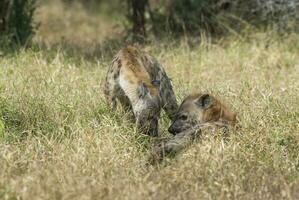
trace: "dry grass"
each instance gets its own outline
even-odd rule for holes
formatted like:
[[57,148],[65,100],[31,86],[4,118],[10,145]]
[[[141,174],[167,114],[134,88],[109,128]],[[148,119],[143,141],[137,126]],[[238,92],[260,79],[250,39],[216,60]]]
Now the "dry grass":
[[[110,113],[104,101],[100,85],[108,64],[107,59],[97,58],[97,62],[86,60],[82,54],[75,54],[75,59],[63,51],[65,44],[58,48],[52,48],[50,42],[47,49],[23,50],[16,54],[0,57],[0,115],[5,127],[5,132],[0,137],[0,199],[299,199],[299,126],[299,56],[298,35],[292,35],[287,38],[278,38],[264,34],[254,34],[250,39],[242,40],[234,38],[226,38],[215,43],[206,40],[191,49],[183,43],[177,46],[165,46],[153,43],[145,48],[159,59],[164,65],[173,82],[179,100],[191,90],[208,91],[217,95],[234,110],[238,112],[243,128],[238,132],[232,132],[225,137],[218,133],[207,133],[200,141],[160,166],[147,166],[148,148],[155,140],[136,133],[133,125],[125,121],[119,113]],[[107,37],[98,35],[91,25],[81,29],[84,34],[77,31],[71,43],[83,37],[79,47],[88,49],[89,38]],[[45,33],[39,32],[36,41],[50,41],[60,42],[57,35],[64,34],[71,30],[56,30],[52,36],[47,29]],[[162,136],[167,136],[168,118],[162,116],[160,130]],[[67,34],[67,38],[71,40],[72,36]],[[67,9],[65,13],[73,11]]]

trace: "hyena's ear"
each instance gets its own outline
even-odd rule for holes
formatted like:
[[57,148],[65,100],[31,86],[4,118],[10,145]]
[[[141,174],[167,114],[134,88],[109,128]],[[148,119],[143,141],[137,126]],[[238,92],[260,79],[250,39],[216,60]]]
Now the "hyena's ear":
[[144,83],[140,83],[137,88],[136,91],[137,95],[139,98],[143,98],[148,94],[148,90],[145,85]]
[[213,104],[213,100],[212,96],[211,96],[208,94],[204,94],[198,98],[195,102],[195,103],[199,108],[204,109],[208,108]]

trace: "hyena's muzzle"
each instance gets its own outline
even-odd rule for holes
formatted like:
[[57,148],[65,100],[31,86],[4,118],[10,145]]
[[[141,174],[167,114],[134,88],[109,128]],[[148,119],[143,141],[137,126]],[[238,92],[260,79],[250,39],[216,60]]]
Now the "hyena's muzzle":
[[169,132],[174,135],[175,135],[188,129],[192,127],[191,124],[185,122],[181,120],[175,120],[168,129],[168,133]]

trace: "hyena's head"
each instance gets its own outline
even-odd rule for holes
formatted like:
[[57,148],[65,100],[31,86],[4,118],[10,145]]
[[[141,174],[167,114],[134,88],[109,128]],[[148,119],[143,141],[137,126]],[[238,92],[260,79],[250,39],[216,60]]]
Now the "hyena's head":
[[134,112],[136,119],[137,129],[141,132],[148,135],[153,136],[158,136],[158,120],[160,116],[160,112],[161,108],[160,103],[160,98],[158,94],[151,94],[149,90],[144,83],[142,83],[138,85],[137,90],[137,94],[138,98],[137,102],[135,106]]
[[216,122],[221,125],[225,126],[229,125],[235,127],[237,126],[237,122],[236,115],[229,110],[217,99],[210,94],[206,94],[196,93],[197,94],[192,94],[186,97],[183,101],[179,108],[178,112],[175,119],[172,124],[169,128],[168,131],[173,134],[176,134],[191,128],[197,128],[195,127],[206,123],[211,123]]

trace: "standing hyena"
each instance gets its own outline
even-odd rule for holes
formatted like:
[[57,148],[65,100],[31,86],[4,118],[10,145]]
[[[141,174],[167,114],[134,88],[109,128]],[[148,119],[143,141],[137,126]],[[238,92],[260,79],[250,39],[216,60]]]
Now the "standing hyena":
[[127,46],[119,51],[113,60],[111,65],[108,70],[104,87],[104,92],[107,100],[110,105],[112,110],[115,110],[117,105],[117,99],[125,109],[133,110],[136,121],[137,129],[142,132],[149,135],[154,136],[158,136],[158,121],[161,108],[164,109],[169,118],[173,120],[178,107],[175,95],[173,91],[171,83],[162,66],[156,59],[137,48],[132,46]]

